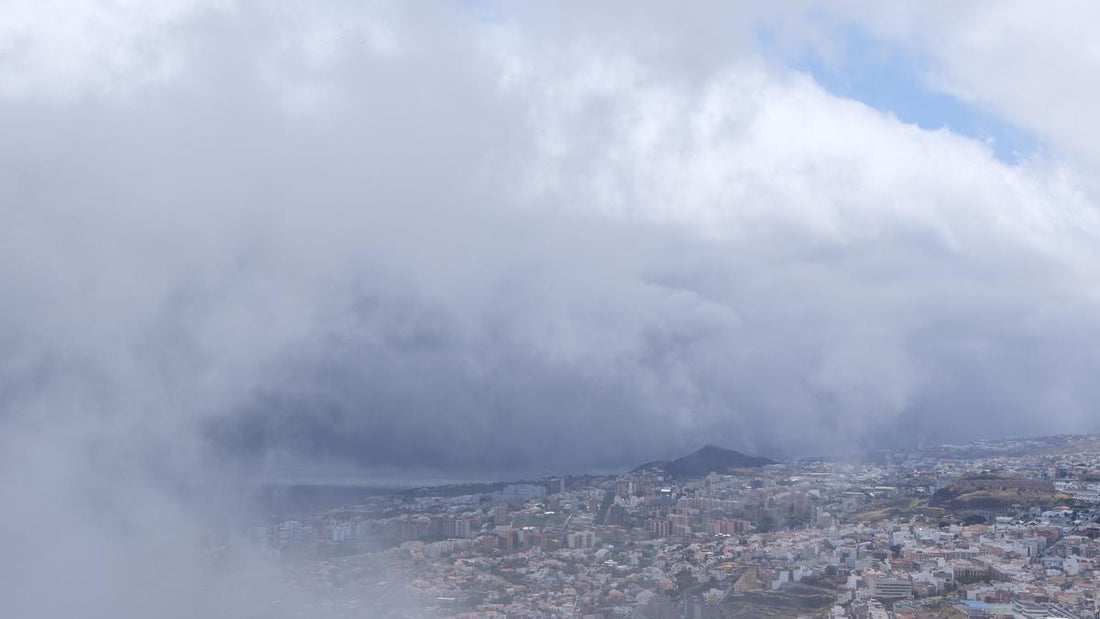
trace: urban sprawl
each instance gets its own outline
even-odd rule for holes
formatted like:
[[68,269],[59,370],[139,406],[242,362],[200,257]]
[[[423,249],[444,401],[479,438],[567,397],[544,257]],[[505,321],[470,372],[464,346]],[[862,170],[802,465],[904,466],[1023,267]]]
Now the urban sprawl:
[[813,459],[710,472],[693,478],[679,478],[653,466],[618,475],[565,477],[519,483],[425,488],[367,499],[363,504],[277,518],[255,531],[291,586],[311,592],[317,610],[342,616],[566,617],[899,617],[1098,617],[1100,524],[1094,523],[1100,492],[1100,439],[1083,436],[994,441],[879,454],[862,462]]

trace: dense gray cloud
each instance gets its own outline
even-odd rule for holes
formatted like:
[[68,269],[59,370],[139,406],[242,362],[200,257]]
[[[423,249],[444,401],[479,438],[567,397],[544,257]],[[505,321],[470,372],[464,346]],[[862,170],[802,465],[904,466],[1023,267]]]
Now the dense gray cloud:
[[1002,433],[1083,429],[1092,395],[1086,379],[1092,354],[1096,212],[1072,162],[1034,157],[1012,166],[996,160],[983,145],[943,131],[928,132],[823,90],[806,77],[752,55],[752,32],[763,23],[815,43],[805,14],[726,9],[717,20],[642,11],[602,37],[616,16],[501,5],[451,6],[432,11],[392,7],[251,7],[198,3],[156,12],[84,9],[114,24],[103,33],[78,11],[63,29],[37,10],[11,55],[3,104],[6,218],[4,263],[7,419],[31,433],[47,418],[78,434],[116,432],[191,437],[181,444],[234,457],[456,468],[582,470],[675,453],[707,438],[778,455],[859,451],[897,434],[942,439]]
[[[1094,165],[1062,128],[992,81],[977,61],[943,48],[944,89],[980,101],[1036,135],[1047,150],[1006,165],[982,144],[944,131],[927,131],[821,89],[811,78],[755,54],[755,33],[765,25],[792,49],[826,49],[833,24],[848,23],[917,47],[924,17],[793,4],[779,12],[721,4],[683,16],[667,6],[543,6],[479,3],[427,7],[183,2],[157,6],[12,3],[0,23],[0,299],[0,492],[7,509],[0,522],[7,548],[48,529],[31,565],[1,562],[5,584],[34,588],[50,572],[73,586],[95,566],[79,562],[60,568],[63,557],[109,556],[101,575],[77,591],[88,616],[148,613],[148,604],[190,595],[188,577],[203,558],[183,553],[174,576],[150,584],[151,594],[120,610],[117,594],[154,556],[237,512],[236,484],[297,470],[475,477],[519,476],[620,468],[715,442],[770,456],[859,453],[874,447],[997,435],[1092,430],[1100,345],[1097,282],[1100,223],[1087,177]],[[66,614],[39,601],[18,608],[20,616]],[[1088,109],[1092,93],[1071,89],[1065,107]]]

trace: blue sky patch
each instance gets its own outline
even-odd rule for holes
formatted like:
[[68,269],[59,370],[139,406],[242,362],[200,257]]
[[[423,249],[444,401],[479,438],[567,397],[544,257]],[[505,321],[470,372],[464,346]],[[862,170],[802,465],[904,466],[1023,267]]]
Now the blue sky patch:
[[903,122],[916,124],[924,129],[933,130],[946,127],[954,133],[987,143],[998,160],[1013,163],[1039,147],[1037,140],[1028,133],[950,95],[928,88],[923,77],[929,72],[926,60],[853,29],[848,28],[835,31],[841,54],[834,62],[827,62],[815,49],[806,49],[794,57],[780,51],[771,32],[763,29],[758,32],[758,39],[765,54],[783,56],[787,64],[810,75],[824,88],[835,95],[860,101],[880,111],[892,113]]

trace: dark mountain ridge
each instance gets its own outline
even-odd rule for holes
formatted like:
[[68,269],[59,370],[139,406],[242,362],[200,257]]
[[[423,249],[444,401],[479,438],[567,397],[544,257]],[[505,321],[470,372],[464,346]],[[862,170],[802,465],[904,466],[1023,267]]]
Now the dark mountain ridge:
[[671,461],[656,461],[647,463],[635,468],[634,472],[650,470],[662,473],[676,479],[681,479],[705,476],[711,472],[727,473],[734,469],[759,468],[778,462],[762,456],[749,456],[734,450],[708,445],[688,455]]

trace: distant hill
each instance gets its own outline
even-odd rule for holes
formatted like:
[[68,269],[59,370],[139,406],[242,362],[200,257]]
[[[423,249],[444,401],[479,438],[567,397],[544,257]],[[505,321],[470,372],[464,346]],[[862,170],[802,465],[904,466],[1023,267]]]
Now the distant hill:
[[956,511],[989,510],[998,511],[1017,505],[1028,507],[1035,506],[1047,508],[1071,500],[1070,496],[1058,492],[1053,482],[1048,480],[1024,479],[976,476],[958,479],[953,483],[936,491],[929,501],[930,505]]
[[681,479],[705,476],[711,472],[726,473],[734,469],[753,468],[759,468],[777,462],[766,457],[754,456],[749,456],[736,451],[716,446],[708,445],[686,456],[670,461],[656,461],[647,463],[635,468],[634,472],[649,470],[662,473],[677,479]]

